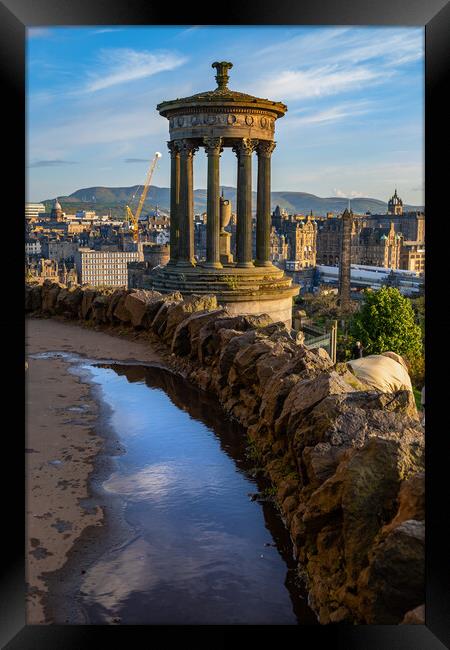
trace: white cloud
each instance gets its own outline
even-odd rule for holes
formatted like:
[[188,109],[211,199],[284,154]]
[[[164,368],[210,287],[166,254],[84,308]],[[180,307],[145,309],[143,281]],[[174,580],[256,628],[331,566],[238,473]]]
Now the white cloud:
[[56,159],[73,151],[79,151],[80,147],[85,147],[95,145],[105,145],[121,143],[128,145],[130,141],[154,135],[167,136],[167,123],[165,119],[159,117],[155,117],[150,108],[145,107],[128,110],[119,107],[117,111],[113,109],[83,113],[82,115],[53,124],[31,133],[29,142],[30,158],[36,157],[43,152],[50,158]]
[[424,56],[423,45],[423,38],[418,38],[418,34],[416,30],[403,30],[399,31],[389,32],[384,32],[381,39],[376,31],[366,38],[358,33],[352,37],[349,38],[345,46],[336,53],[336,61],[349,62],[354,64],[364,62],[378,58],[384,58],[387,65],[395,66],[419,59]]
[[278,57],[286,66],[292,61],[297,66],[301,66],[304,61],[308,61],[309,65],[313,65],[326,59],[332,60],[336,64],[358,64],[380,59],[380,63],[397,66],[419,59],[424,56],[424,46],[423,29],[415,28],[333,28],[313,29],[300,35],[287,40],[283,40],[273,45],[262,49],[259,53],[263,58],[265,54],[269,54],[272,61]]
[[347,69],[340,69],[335,65],[327,65],[316,68],[311,68],[307,70],[286,70],[269,78],[263,79],[257,92],[261,92],[265,89],[270,88],[272,97],[282,97],[287,100],[315,98],[339,93],[361,86],[369,82],[372,83],[387,75],[378,70],[373,70],[363,67],[354,67]]
[[352,190],[349,192],[344,191],[338,188],[334,188],[333,191],[335,196],[342,198],[353,199],[351,198],[356,198],[364,196],[363,192],[358,192],[354,190]]
[[102,28],[95,30],[92,32],[90,33],[93,35],[107,33],[114,32],[118,32],[123,31],[123,29],[119,27],[113,27],[109,28]]
[[99,54],[99,69],[89,74],[88,79],[84,87],[84,92],[93,92],[128,82],[152,76],[161,72],[175,69],[186,62],[187,58],[172,52],[157,52],[139,51],[127,48],[101,50]]
[[303,116],[296,117],[297,112],[304,112],[304,110],[298,111],[293,111],[290,116],[289,122],[284,124],[280,122],[281,128],[284,126],[289,129],[299,126],[315,124],[332,123],[348,118],[366,114],[371,111],[371,103],[364,101],[350,103],[344,103],[330,107],[321,111],[311,112]]

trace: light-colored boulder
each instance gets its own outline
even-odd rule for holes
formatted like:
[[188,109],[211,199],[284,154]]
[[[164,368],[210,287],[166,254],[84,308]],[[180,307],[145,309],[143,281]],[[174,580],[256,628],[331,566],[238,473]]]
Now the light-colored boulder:
[[353,360],[348,362],[348,366],[358,379],[362,380],[368,385],[383,392],[392,393],[401,390],[408,390],[412,392],[412,384],[407,370],[404,363],[386,354],[393,355],[396,353],[385,353],[380,355],[373,355]]

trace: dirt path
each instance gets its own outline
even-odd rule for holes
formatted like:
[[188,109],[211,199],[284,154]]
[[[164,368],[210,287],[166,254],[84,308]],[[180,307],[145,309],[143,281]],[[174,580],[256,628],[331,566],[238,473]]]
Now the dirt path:
[[69,363],[62,359],[32,359],[31,354],[57,351],[72,352],[94,359],[110,359],[143,363],[161,363],[159,356],[147,343],[131,341],[63,322],[46,319],[26,319],[26,435],[26,528],[27,624],[46,623],[42,599],[47,589],[43,574],[57,570],[64,565],[69,551],[87,526],[102,526],[103,514],[101,508],[84,509],[79,501],[89,496],[88,481],[96,457],[104,443],[94,429],[99,413],[99,407],[92,395],[91,385],[69,371]]

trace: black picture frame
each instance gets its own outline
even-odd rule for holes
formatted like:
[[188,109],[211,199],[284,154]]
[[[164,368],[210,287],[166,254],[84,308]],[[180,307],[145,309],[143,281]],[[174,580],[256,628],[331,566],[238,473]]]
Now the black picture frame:
[[[426,49],[425,202],[428,215],[426,278],[427,323],[426,346],[427,363],[426,566],[426,626],[324,626],[276,628],[279,643],[298,634],[297,642],[307,649],[318,643],[341,650],[434,650],[450,647],[449,549],[445,530],[449,517],[448,463],[450,456],[446,420],[438,417],[446,411],[448,381],[438,381],[440,366],[448,373],[448,318],[445,314],[446,300],[445,272],[449,242],[449,220],[445,205],[448,177],[449,109],[444,99],[450,56],[450,4],[444,0],[320,0],[304,0],[295,5],[287,0],[252,3],[217,3],[206,12],[200,3],[185,3],[176,9],[168,3],[153,3],[146,0],[77,0],[4,0],[0,5],[0,63],[2,70],[3,160],[6,164],[3,175],[5,221],[10,227],[2,240],[7,257],[3,286],[2,342],[8,356],[3,369],[5,405],[3,409],[3,475],[7,467],[13,471],[3,491],[3,551],[0,582],[1,596],[0,642],[7,650],[62,649],[100,647],[112,642],[136,648],[140,643],[132,640],[137,632],[144,632],[145,644],[165,648],[173,636],[188,647],[228,645],[235,628],[163,627],[164,642],[157,641],[156,626],[149,630],[144,626],[25,626],[23,441],[21,411],[24,402],[23,357],[24,326],[23,311],[23,234],[24,176],[25,129],[25,29],[32,26],[141,24],[277,25],[379,25],[424,26]],[[264,627],[250,630],[259,637],[267,634]],[[10,425],[6,426],[7,414],[13,415]],[[13,397],[18,398],[18,406],[13,408]]]

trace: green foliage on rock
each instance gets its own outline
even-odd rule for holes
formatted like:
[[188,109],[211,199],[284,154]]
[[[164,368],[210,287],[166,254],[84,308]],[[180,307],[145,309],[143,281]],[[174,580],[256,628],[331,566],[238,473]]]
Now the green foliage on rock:
[[365,349],[365,354],[379,354],[386,351],[392,351],[411,358],[420,356],[423,349],[421,327],[416,324],[414,311],[410,300],[402,295],[395,287],[383,287],[376,292],[364,291],[364,301],[359,312],[353,318],[350,324],[350,333],[356,339],[361,341]]

